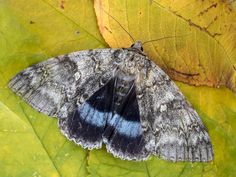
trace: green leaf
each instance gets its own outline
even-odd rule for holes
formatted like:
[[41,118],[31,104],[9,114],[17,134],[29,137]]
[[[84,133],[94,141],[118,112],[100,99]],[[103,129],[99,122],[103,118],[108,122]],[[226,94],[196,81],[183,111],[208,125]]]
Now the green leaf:
[[10,1],[0,1],[0,74],[0,100],[1,104],[0,117],[0,133],[1,137],[0,158],[0,176],[67,176],[71,177],[76,176],[86,176],[87,172],[86,168],[87,162],[87,151],[75,145],[62,136],[57,126],[57,120],[38,113],[13,94],[7,87],[8,82],[16,73],[32,64],[39,62],[53,56],[83,49],[97,48],[106,46],[97,28],[96,20],[92,1],[83,1],[73,0],[64,3],[64,9],[61,8],[61,2],[57,1],[36,0],[28,1],[25,0],[19,1],[8,0]]
[[34,129],[32,127],[29,122],[27,122],[19,117],[2,103],[0,101],[0,123],[1,121],[0,130],[0,136],[1,140],[0,145],[0,155],[1,159],[0,166],[1,167],[0,174],[2,176],[35,176],[39,175],[48,176],[59,176],[59,174],[53,163],[48,155],[48,153],[45,149],[44,145],[40,142],[36,134]]
[[54,177],[58,176],[79,177],[90,176],[95,177],[100,176],[104,177],[113,176],[141,177],[176,176],[210,176],[227,177],[236,175],[236,101],[236,95],[224,88],[220,89],[216,89],[204,87],[195,87],[180,83],[178,84],[183,92],[196,109],[209,131],[213,144],[215,158],[213,162],[207,163],[171,163],[152,156],[150,160],[143,162],[123,161],[115,158],[106,152],[106,149],[87,151],[67,140],[60,132],[57,126],[57,120],[46,116],[37,112],[28,105],[7,88],[8,81],[18,72],[32,64],[45,60],[50,57],[74,51],[103,47],[107,46],[99,32],[93,8],[93,1],[72,0],[68,1],[47,0],[15,1],[11,0],[5,1],[0,1],[0,119],[0,176],[12,176],[16,177],[35,176],[47,176]]

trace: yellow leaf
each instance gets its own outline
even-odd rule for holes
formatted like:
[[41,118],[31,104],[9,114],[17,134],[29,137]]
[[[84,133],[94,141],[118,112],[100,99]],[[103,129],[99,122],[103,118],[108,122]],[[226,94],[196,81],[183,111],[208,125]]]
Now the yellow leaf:
[[236,25],[235,21],[236,17],[236,2],[230,1],[220,1],[216,0],[212,1],[185,0],[187,1],[179,0],[174,1],[168,0],[139,0],[141,1],[131,0],[127,1],[121,0],[95,0],[95,9],[98,21],[100,31],[108,44],[112,47],[129,47],[133,42],[129,34],[136,40],[140,40],[144,42],[157,39],[164,39],[146,43],[144,47],[145,52],[162,68],[174,79],[187,83],[195,85],[205,85],[218,87],[224,85],[236,92]]

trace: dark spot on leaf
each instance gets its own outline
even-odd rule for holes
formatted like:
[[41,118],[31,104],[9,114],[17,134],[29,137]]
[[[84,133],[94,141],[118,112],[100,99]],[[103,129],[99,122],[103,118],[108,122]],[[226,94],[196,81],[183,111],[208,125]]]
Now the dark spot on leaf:
[[187,77],[191,77],[198,76],[201,74],[197,73],[186,73],[173,69],[175,68],[170,68],[172,71],[180,75],[186,76]]
[[218,18],[216,15],[215,18],[204,28],[207,29],[218,19]]
[[[185,19],[189,24],[189,25],[197,28],[202,31],[206,32],[208,35],[214,38],[215,36],[219,36],[223,34],[219,33],[217,33],[217,32],[212,34],[212,33],[209,32],[206,28],[207,27],[202,27],[192,22],[191,19],[187,19],[189,20]],[[179,17],[184,18],[182,16],[178,15]]]
[[110,33],[112,33],[112,31],[107,28],[109,27],[104,26],[105,29]]
[[65,9],[65,1],[63,0],[61,0],[60,4],[60,8],[63,9]]
[[31,20],[29,22],[30,24],[34,24],[35,22]]
[[234,70],[236,70],[236,65],[233,65]]
[[217,7],[217,3],[214,3],[212,4],[208,7],[199,13],[198,16],[201,16],[208,12],[210,9],[215,8]]

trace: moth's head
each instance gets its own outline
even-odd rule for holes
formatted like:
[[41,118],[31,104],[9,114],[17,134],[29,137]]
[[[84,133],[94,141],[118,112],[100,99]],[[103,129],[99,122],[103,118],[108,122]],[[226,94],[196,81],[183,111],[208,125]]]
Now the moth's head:
[[143,52],[142,42],[140,41],[136,41],[135,43],[131,45],[131,48],[137,49],[142,52]]

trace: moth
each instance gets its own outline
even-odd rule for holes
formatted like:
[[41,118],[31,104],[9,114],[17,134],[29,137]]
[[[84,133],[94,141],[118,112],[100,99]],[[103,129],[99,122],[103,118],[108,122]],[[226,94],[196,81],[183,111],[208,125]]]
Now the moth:
[[110,48],[79,51],[56,57],[32,66],[22,71],[10,80],[9,87],[18,95],[19,95],[35,109],[49,116],[58,118],[58,124],[61,131],[68,139],[85,148],[90,149],[101,148],[103,143],[106,145],[106,149],[116,157],[127,160],[146,160],[150,155],[154,155],[162,159],[173,161],[207,162],[213,160],[213,153],[211,141],[204,125],[199,116],[175,84],[162,69],[149,59],[143,51],[141,42],[137,41],[129,48],[122,48],[114,49]]

